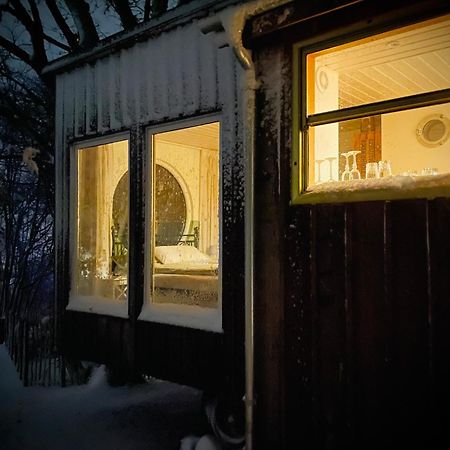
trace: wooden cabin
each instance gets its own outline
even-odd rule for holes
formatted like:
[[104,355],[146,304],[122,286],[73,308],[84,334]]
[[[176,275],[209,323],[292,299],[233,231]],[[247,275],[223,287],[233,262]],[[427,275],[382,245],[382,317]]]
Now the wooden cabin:
[[450,367],[450,240],[446,237],[450,226],[450,3],[445,1],[392,1],[314,2],[291,2],[250,19],[245,32],[246,45],[251,49],[259,86],[256,95],[256,132],[254,152],[254,274],[255,448],[349,449],[432,448],[449,445],[447,430]]
[[51,62],[46,72],[56,75],[56,164],[57,168],[56,273],[61,345],[66,357],[102,362],[119,371],[147,374],[221,393],[228,412],[243,409],[245,400],[248,449],[293,449],[390,448],[394,445],[433,447],[447,416],[438,413],[449,397],[450,243],[447,235],[450,224],[450,13],[447,1],[392,1],[248,2],[203,0],[188,3],[130,32],[110,38],[92,51]]

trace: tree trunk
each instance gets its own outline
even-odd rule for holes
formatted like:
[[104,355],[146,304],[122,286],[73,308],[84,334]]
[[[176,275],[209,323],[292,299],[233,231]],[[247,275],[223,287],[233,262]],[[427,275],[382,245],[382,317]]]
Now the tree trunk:
[[82,49],[90,48],[95,46],[99,40],[98,34],[90,12],[89,4],[83,0],[65,0],[65,2],[70,11],[73,18],[79,34],[79,44]]

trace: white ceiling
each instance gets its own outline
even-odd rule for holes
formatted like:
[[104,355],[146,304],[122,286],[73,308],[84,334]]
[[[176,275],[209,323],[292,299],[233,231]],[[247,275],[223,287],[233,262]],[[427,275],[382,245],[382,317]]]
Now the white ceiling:
[[444,18],[430,21],[426,26],[413,25],[398,31],[390,32],[363,40],[357,46],[355,43],[342,45],[340,50],[329,51],[329,49],[319,53],[315,60],[315,68],[324,66],[333,71],[339,72],[339,108],[347,107],[442,89],[450,88],[450,15]]
[[171,131],[157,134],[154,138],[160,142],[164,142],[198,148],[208,149],[217,151],[219,148],[219,122],[208,124]]

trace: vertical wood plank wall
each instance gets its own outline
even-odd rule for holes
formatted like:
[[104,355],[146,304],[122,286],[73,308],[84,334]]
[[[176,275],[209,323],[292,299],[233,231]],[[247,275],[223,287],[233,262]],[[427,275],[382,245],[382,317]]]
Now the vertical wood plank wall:
[[286,437],[312,448],[387,448],[391,445],[419,444],[432,449],[448,415],[443,405],[449,400],[450,340],[450,270],[448,258],[449,244],[446,237],[450,224],[450,199],[418,200],[367,202],[342,205],[325,205],[294,207],[290,210],[287,231],[288,250],[283,262],[286,275],[285,313],[286,319],[282,332],[285,343]]
[[[242,71],[230,47],[218,48],[214,35],[203,35],[195,21],[168,31],[61,74],[57,75],[56,136],[57,211],[56,216],[56,298],[60,317],[65,317],[58,334],[63,335],[67,355],[131,367],[136,366],[160,377],[201,386],[224,381],[242,396],[243,389],[244,245],[243,203],[244,199],[242,130],[239,107],[242,95],[239,80]],[[203,332],[187,328],[155,324],[137,320],[143,302],[144,238],[144,155],[147,150],[145,127],[208,114],[217,113],[221,119],[222,199],[223,324],[224,334]],[[130,229],[134,239],[130,241],[129,320],[65,310],[70,290],[69,234],[71,225],[69,218],[70,146],[72,142],[116,133],[122,131],[130,131],[130,169],[132,184],[130,190]]]
[[447,405],[450,398],[450,211],[450,199],[443,198],[294,206],[289,205],[291,109],[291,47],[279,45],[258,50],[255,56],[260,85],[257,97],[256,173],[255,262],[255,353],[256,407],[255,415],[256,449],[286,448],[328,449],[437,448],[440,436],[448,447],[450,439],[445,434],[449,416]]

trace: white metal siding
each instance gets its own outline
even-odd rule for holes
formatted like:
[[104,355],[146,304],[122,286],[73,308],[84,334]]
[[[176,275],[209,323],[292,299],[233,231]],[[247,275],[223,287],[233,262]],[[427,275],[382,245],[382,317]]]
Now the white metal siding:
[[[164,119],[173,119],[198,113],[222,109],[225,102],[235,103],[234,92],[227,92],[226,97],[218,98],[220,93],[229,90],[226,86],[235,81],[235,58],[226,56],[232,49],[217,49],[213,35],[203,35],[194,22],[128,48],[117,52],[101,59],[92,64],[88,64],[58,76],[57,95],[63,104],[58,104],[57,127],[64,130],[64,140],[93,135],[129,128],[132,124],[142,124],[160,122]],[[219,59],[225,57],[228,67],[223,67]]]

